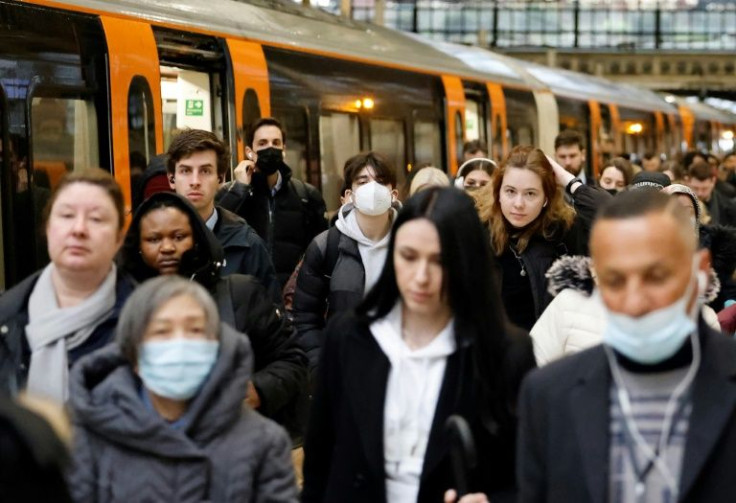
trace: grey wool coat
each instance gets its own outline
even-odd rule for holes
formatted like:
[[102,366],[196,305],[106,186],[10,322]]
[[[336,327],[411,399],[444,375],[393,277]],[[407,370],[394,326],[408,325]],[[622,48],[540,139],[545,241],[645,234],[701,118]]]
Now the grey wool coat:
[[290,454],[291,442],[283,428],[243,405],[252,367],[253,359],[248,338],[222,324],[218,359],[203,387],[190,404],[181,428],[174,428],[143,403],[139,392],[140,382],[115,343],[80,360],[72,370],[70,399],[74,426],[73,461],[68,480],[74,502],[124,502],[297,502],[297,494]]

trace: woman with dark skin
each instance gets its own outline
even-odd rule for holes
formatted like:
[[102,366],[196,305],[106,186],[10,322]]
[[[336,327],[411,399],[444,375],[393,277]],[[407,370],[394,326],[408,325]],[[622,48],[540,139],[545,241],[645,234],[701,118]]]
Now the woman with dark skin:
[[278,418],[286,405],[296,397],[303,387],[306,379],[306,356],[294,343],[292,327],[273,304],[258,281],[251,276],[235,275],[221,277],[220,272],[224,262],[224,254],[220,245],[188,201],[175,193],[160,192],[153,195],[142,204],[136,212],[125,239],[121,253],[121,267],[139,281],[160,275],[178,275],[197,282],[206,288],[214,298],[222,320],[237,330],[248,335],[253,346],[255,362],[253,379],[248,384],[248,403],[267,417]]

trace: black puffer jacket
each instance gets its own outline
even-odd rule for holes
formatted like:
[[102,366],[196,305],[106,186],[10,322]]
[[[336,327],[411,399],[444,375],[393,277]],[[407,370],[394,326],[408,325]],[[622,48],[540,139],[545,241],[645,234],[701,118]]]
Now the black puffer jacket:
[[181,276],[195,280],[209,290],[217,304],[221,319],[240,332],[247,334],[251,341],[255,359],[254,385],[262,401],[259,411],[268,417],[281,418],[285,407],[294,401],[306,384],[306,357],[297,344],[293,327],[279,309],[275,307],[258,281],[251,276],[236,274],[221,278],[221,272],[224,256],[222,248],[191,205],[185,198],[173,193],[157,193],[144,202],[135,214],[124,243],[120,258],[121,268],[141,282],[158,275],[158,271],[145,264],[140,253],[140,223],[143,216],[161,204],[172,205],[188,215],[194,238],[194,247],[183,255],[179,270]]
[[[264,178],[255,176],[251,185],[234,182],[218,193],[218,204],[245,219],[264,241],[272,258],[279,284],[283,287],[312,239],[327,228],[325,217],[326,205],[320,193],[315,187],[297,180],[292,180],[292,170],[283,163],[279,170],[281,175],[281,186],[273,196]],[[296,187],[297,183],[304,187],[301,195]]]
[[[364,298],[365,272],[357,242],[334,227],[318,235],[308,247],[298,275],[292,310],[300,345],[307,354],[311,371],[316,370],[323,341],[323,333],[326,323],[335,313],[347,311],[356,307]],[[330,256],[327,250],[337,244],[337,253],[333,270],[329,266]]]

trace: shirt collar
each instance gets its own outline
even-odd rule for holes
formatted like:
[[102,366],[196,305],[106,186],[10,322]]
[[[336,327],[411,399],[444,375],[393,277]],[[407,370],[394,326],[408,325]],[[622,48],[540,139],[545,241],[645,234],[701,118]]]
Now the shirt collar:
[[218,213],[216,208],[215,208],[211,216],[207,219],[205,223],[208,228],[213,231],[216,224],[218,220]]
[[271,196],[275,196],[275,195],[281,188],[283,181],[283,179],[280,171],[277,171],[277,179],[276,183],[271,190]]

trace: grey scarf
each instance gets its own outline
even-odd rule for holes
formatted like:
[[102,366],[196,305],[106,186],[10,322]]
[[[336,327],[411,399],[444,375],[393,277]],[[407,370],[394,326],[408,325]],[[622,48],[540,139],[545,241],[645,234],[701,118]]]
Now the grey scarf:
[[62,403],[68,399],[68,366],[67,351],[75,348],[84,343],[98,325],[107,318],[115,305],[116,269],[114,265],[101,285],[93,294],[78,305],[66,308],[59,308],[52,279],[53,264],[49,264],[40,275],[31,293],[28,306],[29,322],[25,329],[27,340],[32,351],[27,388],[29,392],[40,394]]

